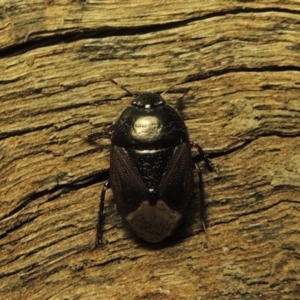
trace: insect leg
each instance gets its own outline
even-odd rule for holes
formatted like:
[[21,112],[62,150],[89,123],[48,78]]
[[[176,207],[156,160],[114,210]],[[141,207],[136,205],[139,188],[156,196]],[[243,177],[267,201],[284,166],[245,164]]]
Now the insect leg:
[[209,158],[207,153],[202,149],[200,145],[193,142],[190,142],[191,146],[192,147],[196,148],[199,154],[204,161],[206,165],[207,169],[211,172],[216,170],[215,169],[212,163]]
[[92,133],[87,136],[87,142],[89,142],[89,143],[94,145],[98,143],[94,142],[98,139],[103,138],[110,138],[111,135],[110,132],[105,132],[106,131],[102,132],[96,132]]
[[206,224],[205,226],[206,221],[205,208],[204,193],[203,182],[202,173],[200,168],[197,163],[194,162],[194,165],[197,172],[198,178],[199,189],[200,207],[200,218],[204,231],[207,232],[206,229]]
[[95,141],[99,140],[98,139],[104,138],[108,139],[107,138],[111,139],[112,134],[114,125],[111,125],[108,130],[103,131],[99,132],[94,132],[90,134],[86,137],[86,141],[97,148],[98,150],[102,151],[103,149],[103,147]]
[[104,216],[104,205],[106,190],[110,188],[110,182],[111,181],[107,180],[104,185],[101,192],[99,208],[98,215],[97,231],[96,242],[96,247],[104,245],[103,244],[103,234]]

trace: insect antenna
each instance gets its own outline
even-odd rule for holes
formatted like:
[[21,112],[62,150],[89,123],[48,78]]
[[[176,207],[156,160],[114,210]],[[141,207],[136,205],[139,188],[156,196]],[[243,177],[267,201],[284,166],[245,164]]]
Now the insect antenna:
[[185,82],[185,78],[183,79],[181,78],[174,83],[174,84],[169,87],[163,92],[159,95],[161,96],[164,95],[166,93],[170,90],[177,85],[181,83],[184,83]]
[[112,79],[108,79],[108,80],[117,86],[121,89],[127,92],[129,95],[134,96],[134,94],[127,89],[122,85],[119,85],[116,81]]

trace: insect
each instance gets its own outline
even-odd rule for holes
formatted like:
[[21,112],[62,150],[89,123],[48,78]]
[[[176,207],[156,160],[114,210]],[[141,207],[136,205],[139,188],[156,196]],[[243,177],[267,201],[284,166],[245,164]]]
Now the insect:
[[[103,245],[104,205],[106,190],[111,187],[118,211],[136,235],[148,242],[155,243],[159,242],[170,236],[179,225],[185,214],[192,197],[194,184],[193,171],[195,167],[198,173],[200,189],[202,187],[202,175],[199,166],[194,162],[191,151],[192,147],[196,148],[200,156],[204,160],[209,171],[214,169],[207,155],[199,145],[190,142],[187,128],[182,118],[172,106],[168,105],[161,95],[154,93],[142,93],[133,99],[130,106],[124,109],[117,121],[109,128],[109,136],[111,140],[109,180],[104,184],[100,198],[97,231],[97,245]],[[95,132],[88,136],[88,141],[92,143],[104,134]],[[120,87],[133,96],[135,96],[124,87]],[[119,85],[113,80],[109,80],[114,84]]]

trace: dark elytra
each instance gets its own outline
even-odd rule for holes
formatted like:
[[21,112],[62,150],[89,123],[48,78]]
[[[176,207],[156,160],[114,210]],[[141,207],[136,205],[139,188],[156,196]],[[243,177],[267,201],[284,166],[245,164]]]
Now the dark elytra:
[[[211,172],[213,167],[207,155],[198,144],[191,143],[185,123],[176,110],[165,102],[161,95],[153,93],[142,93],[131,102],[131,106],[125,108],[116,122],[111,126],[109,133],[111,140],[110,169],[110,177],[103,187],[100,198],[97,232],[97,245],[103,245],[104,202],[106,190],[111,187],[117,208],[121,216],[129,225],[136,235],[148,242],[155,243],[159,242],[171,235],[178,226],[184,216],[193,193],[193,172],[194,166],[198,173],[200,189],[202,186],[202,176],[199,166],[193,161],[191,147],[195,147]],[[88,136],[88,141],[92,143],[98,138],[104,135],[101,133],[93,133]],[[131,94],[127,89],[120,87],[127,92]]]

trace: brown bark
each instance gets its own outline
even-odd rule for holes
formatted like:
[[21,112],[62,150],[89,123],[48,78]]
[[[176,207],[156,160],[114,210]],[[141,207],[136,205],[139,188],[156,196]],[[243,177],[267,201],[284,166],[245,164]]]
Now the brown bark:
[[[1,6],[0,63],[0,154],[1,160],[0,209],[0,299],[295,299],[300,299],[299,221],[300,213],[300,98],[300,26],[299,1],[187,1],[117,1],[44,1],[38,5],[28,1],[6,1]],[[109,191],[105,207],[106,219],[104,236],[109,243],[102,249],[93,250],[99,197],[109,166],[109,141],[101,139],[102,151],[97,150],[86,142],[85,138],[90,132],[103,130],[115,121],[122,109],[130,103],[130,97],[106,79],[113,78],[135,93],[147,91],[162,92],[181,78],[183,82],[174,87],[163,97],[173,105],[183,96],[183,114],[192,139],[210,153],[217,172],[213,173],[204,172],[208,227],[206,237],[196,216],[192,214],[174,236],[161,247],[148,247],[138,240],[125,228],[114,206]],[[197,185],[193,204],[197,207]]]

